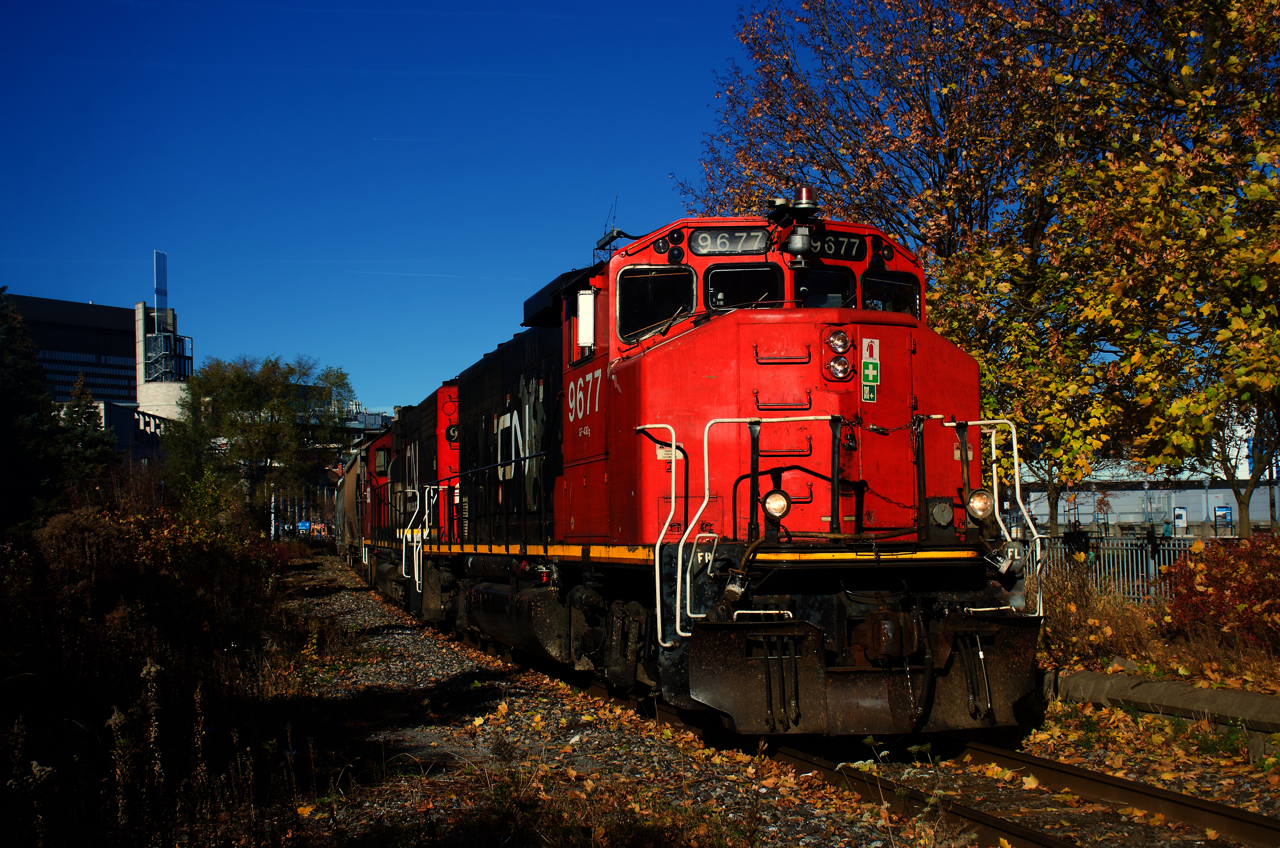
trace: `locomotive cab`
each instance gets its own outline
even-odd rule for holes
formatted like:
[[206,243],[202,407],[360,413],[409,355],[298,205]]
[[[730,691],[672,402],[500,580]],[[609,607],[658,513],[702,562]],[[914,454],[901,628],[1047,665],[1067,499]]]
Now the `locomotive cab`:
[[[924,324],[924,278],[916,257],[873,228],[818,220],[814,211],[781,205],[767,219],[686,219],[636,241],[574,279],[561,279],[565,342],[588,354],[566,364],[565,476],[555,490],[563,538],[604,543],[654,539],[658,609],[655,637],[663,648],[664,697],[683,706],[713,706],[747,732],[896,732],[949,729],[1015,721],[1010,705],[1031,689],[1038,620],[1020,610],[1020,577],[1011,571],[991,492],[982,487],[977,363]],[[583,304],[594,307],[590,347],[576,333]]]

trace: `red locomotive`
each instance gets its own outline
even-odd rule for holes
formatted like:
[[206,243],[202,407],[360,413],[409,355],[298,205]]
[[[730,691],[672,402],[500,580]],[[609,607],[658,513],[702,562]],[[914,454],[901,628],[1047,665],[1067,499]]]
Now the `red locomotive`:
[[390,430],[363,447],[344,479],[344,544],[370,580],[424,618],[588,671],[623,689],[658,694],[679,708],[715,710],[742,733],[884,733],[951,730],[1015,724],[1018,704],[1034,699],[1038,610],[1025,611],[1020,561],[996,510],[996,494],[981,485],[980,433],[1007,422],[979,422],[978,370],[974,360],[925,326],[923,270],[914,256],[873,227],[824,220],[804,188],[792,203],[777,199],[764,217],[683,219],[637,239],[615,231],[596,246],[608,259],[562,275],[525,302],[523,331],[414,407],[401,409]]

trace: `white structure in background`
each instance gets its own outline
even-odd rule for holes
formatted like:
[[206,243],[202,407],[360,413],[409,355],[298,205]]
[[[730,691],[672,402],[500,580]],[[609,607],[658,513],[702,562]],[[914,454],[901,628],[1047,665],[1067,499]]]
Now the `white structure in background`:
[[[1172,479],[1135,473],[1135,469],[1118,467],[1114,472],[1091,478],[1060,493],[1058,514],[1059,526],[1064,529],[1076,521],[1099,532],[1122,533],[1121,528],[1160,526],[1168,519],[1176,528],[1175,535],[1234,534],[1241,520],[1235,496],[1227,482],[1216,474],[1187,474]],[[1276,483],[1277,469],[1275,463],[1270,473],[1264,473],[1252,494],[1248,519],[1255,527],[1271,525],[1272,503],[1280,510],[1280,489]],[[1024,490],[1029,489],[1028,505],[1036,522],[1048,522],[1047,494],[1032,482],[1024,482]],[[1240,448],[1236,453],[1236,480],[1247,480],[1250,475],[1247,439],[1238,439]]]
[[150,308],[143,302],[135,303],[135,357],[137,377],[137,400],[140,411],[170,419],[180,418],[178,404],[193,370],[193,346],[191,337],[177,335],[176,312],[168,307],[167,254],[154,250],[155,306]]

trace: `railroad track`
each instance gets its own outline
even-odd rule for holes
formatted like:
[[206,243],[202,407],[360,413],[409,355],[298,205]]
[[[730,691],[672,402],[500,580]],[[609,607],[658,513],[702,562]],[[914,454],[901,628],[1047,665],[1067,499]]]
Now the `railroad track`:
[[975,834],[981,846],[996,846],[1003,840],[1014,848],[1077,848],[1078,844],[994,815],[947,798],[932,797],[916,789],[889,780],[875,773],[833,763],[806,753],[787,748],[780,748],[773,754],[774,758],[800,771],[816,773],[832,784],[851,787],[869,801],[878,798],[897,814],[913,817],[937,808],[940,815],[949,819],[961,832]]
[[[1084,800],[1139,809],[1205,831],[1217,831],[1217,835],[1259,848],[1280,847],[1280,820],[1138,782],[974,741],[958,740],[964,746],[954,759],[979,764],[993,764],[1015,773],[1019,778],[1034,777],[1045,790],[1068,791]],[[807,752],[781,746],[770,756],[802,772],[812,772],[835,785],[851,787],[865,798],[889,804],[890,811],[910,818],[935,809],[952,822],[959,831],[977,836],[980,845],[998,845],[1003,838],[1012,848],[1062,848],[1080,843],[1047,833],[944,796],[931,795],[871,771],[832,762]],[[660,704],[657,720],[698,731],[681,720],[677,712]],[[603,687],[594,687],[589,691],[598,697],[609,697]]]
[[[875,773],[832,762],[806,752],[786,747],[779,747],[768,756],[790,766],[800,773],[813,773],[832,785],[853,789],[867,801],[886,803],[891,812],[907,817],[912,817],[935,810],[948,817],[960,832],[973,834],[982,846],[997,846],[1003,838],[1011,848],[1078,848],[1078,843],[1057,837],[946,798],[938,798]],[[683,720],[678,711],[658,702],[655,719],[702,735],[702,729]],[[598,683],[585,690],[592,696],[619,701],[634,709],[638,706],[633,698],[619,699]]]
[[968,756],[975,763],[992,763],[1025,777],[1034,776],[1041,786],[1070,791],[1084,799],[1137,808],[1198,828],[1215,830],[1219,835],[1261,848],[1280,846],[1280,820],[1145,784],[1018,752],[1010,751],[975,742],[968,742],[961,757]]

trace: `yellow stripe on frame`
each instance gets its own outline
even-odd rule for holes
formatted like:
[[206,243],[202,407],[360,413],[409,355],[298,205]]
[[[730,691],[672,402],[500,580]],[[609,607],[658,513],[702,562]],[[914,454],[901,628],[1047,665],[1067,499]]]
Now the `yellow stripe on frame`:
[[873,552],[806,552],[802,553],[770,552],[757,554],[754,559],[761,562],[802,561],[812,562],[825,561],[842,561],[855,560],[878,561],[950,559],[969,559],[978,557],[978,551],[938,551],[930,552],[877,553]]
[[[522,552],[519,545],[436,544],[428,543],[424,545],[424,552],[442,554],[464,554],[542,557],[553,557],[573,561],[583,560],[584,547],[590,560],[643,564],[653,564],[653,548],[648,546],[582,545],[527,545]],[[754,557],[757,562],[784,562],[901,561],[951,559],[956,560],[976,559],[979,555],[977,551],[969,550],[886,553],[842,551],[807,551],[759,553]]]
[[653,548],[649,546],[626,546],[586,544],[582,545],[566,545],[556,544],[546,545],[532,544],[524,546],[523,552],[520,545],[484,544],[434,544],[429,542],[424,545],[423,551],[431,553],[520,556],[539,557],[555,557],[567,560],[582,560],[585,548],[590,560],[612,561],[624,563],[653,564]]

